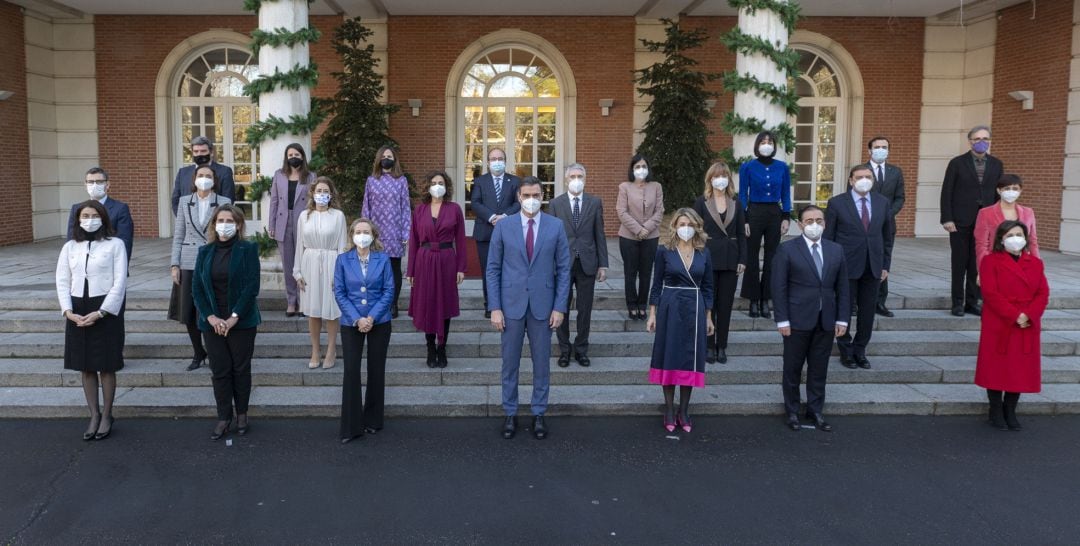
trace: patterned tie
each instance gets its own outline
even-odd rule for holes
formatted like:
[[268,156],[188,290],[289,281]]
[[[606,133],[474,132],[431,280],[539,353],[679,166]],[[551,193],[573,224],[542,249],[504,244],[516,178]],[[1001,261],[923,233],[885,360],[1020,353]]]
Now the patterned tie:
[[812,245],[812,251],[813,257],[817,270],[819,278],[822,278],[823,272],[823,260],[821,255],[819,251],[819,246],[817,242]]
[[526,250],[528,259],[531,263],[533,257],[534,243],[534,229],[535,219],[528,219],[528,229],[526,237]]
[[581,217],[580,210],[580,197],[575,197],[572,212],[572,219],[574,227],[577,228],[579,225]]
[[864,196],[861,200],[861,219],[864,229],[864,231],[868,231],[870,223],[870,215],[867,204],[868,199]]
[[501,203],[501,187],[502,183],[501,181],[501,177],[495,177],[494,179],[495,187],[496,203]]

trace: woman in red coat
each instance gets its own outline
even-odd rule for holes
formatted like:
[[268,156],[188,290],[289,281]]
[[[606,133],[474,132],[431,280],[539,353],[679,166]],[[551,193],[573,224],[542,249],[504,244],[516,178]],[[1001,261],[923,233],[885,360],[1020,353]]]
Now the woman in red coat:
[[427,344],[427,367],[447,367],[446,347],[450,318],[460,315],[458,285],[463,281],[466,268],[464,217],[460,206],[446,197],[452,195],[451,181],[447,173],[435,171],[428,174],[422,183],[423,199],[414,210],[409,237],[407,280],[412,287],[409,305],[409,313],[416,328],[425,333]]
[[989,416],[991,425],[1001,430],[1020,430],[1021,426],[1016,417],[1016,407],[1021,393],[1036,393],[1041,391],[1041,358],[1040,321],[1048,303],[1049,288],[1042,261],[1027,250],[1028,230],[1023,222],[1009,220],[999,224],[993,239],[993,251],[980,262],[979,271],[984,302],[975,383],[987,390],[990,405]]

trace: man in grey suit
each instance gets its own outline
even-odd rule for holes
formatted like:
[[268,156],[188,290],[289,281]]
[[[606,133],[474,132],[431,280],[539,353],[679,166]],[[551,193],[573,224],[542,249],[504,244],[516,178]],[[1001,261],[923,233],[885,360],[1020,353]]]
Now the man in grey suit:
[[533,365],[533,385],[531,408],[533,416],[533,434],[536,439],[545,439],[548,433],[544,417],[548,399],[550,368],[551,332],[562,324],[567,310],[570,275],[570,254],[565,231],[557,218],[540,212],[542,195],[541,181],[535,177],[526,177],[519,186],[517,196],[522,212],[507,216],[495,226],[490,243],[490,253],[486,273],[489,290],[489,309],[493,327],[501,333],[502,379],[502,404],[506,415],[502,431],[503,438],[512,439],[517,431],[518,379],[523,342],[527,332]]
[[560,352],[557,363],[561,367],[568,367],[572,351],[573,356],[579,365],[586,367],[590,365],[588,354],[589,337],[595,282],[605,282],[608,265],[608,257],[604,227],[602,202],[598,197],[584,192],[586,168],[578,162],[566,167],[564,176],[568,191],[552,200],[549,205],[552,215],[561,220],[568,239],[571,259],[570,280],[571,284],[567,301],[567,309],[576,289],[577,329],[576,337],[572,346],[569,337],[569,320],[564,320],[557,331]]
[[213,143],[206,136],[196,136],[190,143],[194,164],[182,167],[178,172],[174,182],[171,201],[174,217],[177,213],[178,207],[181,197],[190,194],[195,172],[198,167],[209,164],[214,172],[218,182],[217,194],[227,198],[231,201],[236,201],[233,171],[230,167],[214,162]]
[[[497,223],[508,216],[519,212],[520,204],[517,198],[517,191],[522,179],[505,172],[506,152],[499,148],[491,148],[488,153],[489,171],[473,181],[470,196],[471,206],[476,216],[474,224],[473,237],[476,244],[479,262],[482,270],[486,271],[488,259],[489,247],[494,227]],[[487,277],[483,276],[482,283],[485,312],[485,317],[490,319]]]
[[[889,204],[889,214],[895,226],[896,218],[903,206],[905,201],[904,177],[901,168],[891,163],[887,163],[890,147],[890,142],[888,138],[883,136],[876,136],[869,141],[868,146],[871,156],[868,165],[871,169],[874,179],[873,192],[884,196]],[[893,317],[896,315],[886,307],[886,300],[888,296],[888,279],[881,281],[879,289],[876,307],[876,314],[887,317]]]

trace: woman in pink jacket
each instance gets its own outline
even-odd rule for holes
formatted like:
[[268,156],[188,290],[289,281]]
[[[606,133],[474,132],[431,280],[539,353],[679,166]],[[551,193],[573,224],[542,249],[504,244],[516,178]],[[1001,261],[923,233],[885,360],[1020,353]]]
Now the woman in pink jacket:
[[976,258],[977,266],[993,250],[995,230],[1006,220],[1018,221],[1024,224],[1028,231],[1026,251],[1036,258],[1040,258],[1036,233],[1036,223],[1033,209],[1019,205],[1017,201],[1021,194],[1023,182],[1017,174],[1005,174],[1000,177],[996,187],[1000,200],[995,204],[982,208],[978,214],[974,231]]

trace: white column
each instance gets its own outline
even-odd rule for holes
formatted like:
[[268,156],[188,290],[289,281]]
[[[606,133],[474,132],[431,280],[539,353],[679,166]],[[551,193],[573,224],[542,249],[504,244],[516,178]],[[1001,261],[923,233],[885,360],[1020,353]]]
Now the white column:
[[[259,29],[270,33],[282,27],[293,32],[306,28],[309,24],[307,0],[275,0],[261,3],[259,14]],[[259,99],[259,120],[266,120],[271,114],[286,121],[293,115],[307,115],[310,109],[310,90],[303,86],[296,90],[282,88],[262,94]],[[305,42],[291,47],[261,47],[259,55],[260,74],[270,76],[277,72],[288,72],[297,66],[306,67],[309,63],[309,47]],[[260,173],[267,176],[272,175],[281,165],[285,147],[294,141],[302,144],[310,159],[311,152],[311,135],[284,134],[261,142],[259,153]]]
[[[739,12],[739,29],[745,34],[762,38],[780,50],[786,49],[790,36],[779,14],[766,9],[761,9],[752,14],[744,9]],[[734,101],[734,111],[747,120],[752,117],[764,121],[766,128],[772,128],[788,120],[784,107],[769,102],[768,98],[762,97],[751,91],[736,93]],[[769,58],[760,54],[747,55],[738,51],[736,58],[736,69],[740,74],[753,76],[762,82],[783,86],[787,85],[787,75]],[[753,145],[756,134],[733,135],[734,156],[738,157],[753,156]],[[794,151],[785,150],[777,143],[776,159],[786,160],[787,154]]]
[[1061,220],[1059,242],[1059,249],[1063,252],[1071,254],[1080,254],[1080,0],[1074,0],[1072,47],[1072,58],[1070,66],[1069,100],[1067,113],[1066,156],[1064,163],[1063,183],[1064,187],[1061,203]]
[[919,161],[917,176],[916,216],[915,235],[919,237],[943,237],[947,234],[940,226],[940,193],[945,170],[950,159],[968,150],[967,133],[973,126],[981,124],[991,125],[993,90],[993,76],[996,36],[996,17],[992,15],[959,28],[952,20],[927,19],[925,29]]
[[[660,52],[651,52],[642,44],[641,39],[657,42],[662,42],[666,40],[666,26],[660,19],[636,18],[634,45],[635,43],[634,64],[635,70],[641,70],[664,61],[664,54]],[[635,100],[633,118],[634,133],[631,150],[628,151],[631,156],[644,139],[644,130],[649,118],[648,112],[646,110],[651,103],[652,97],[638,93],[635,85]]]

